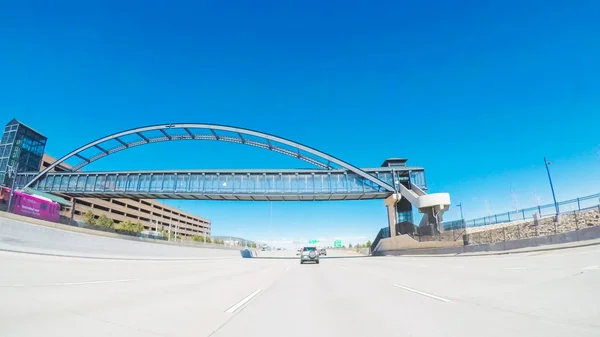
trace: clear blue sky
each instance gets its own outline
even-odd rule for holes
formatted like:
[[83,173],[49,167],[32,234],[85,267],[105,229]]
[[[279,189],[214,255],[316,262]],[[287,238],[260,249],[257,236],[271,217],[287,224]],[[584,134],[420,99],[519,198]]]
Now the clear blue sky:
[[[492,213],[512,209],[511,184],[522,207],[534,205],[534,188],[544,202],[552,201],[543,163],[543,155],[553,161],[552,171],[559,200],[600,192],[600,25],[600,1],[443,1],[377,1],[262,1],[224,2],[74,1],[32,2],[23,0],[0,4],[0,115],[5,123],[15,116],[48,136],[47,152],[58,157],[78,146],[109,133],[138,126],[169,122],[201,122],[227,124],[265,131],[310,145],[362,167],[377,167],[387,156],[409,157],[409,164],[425,166],[431,192],[450,192],[453,202],[463,202],[467,219],[485,214],[485,199]],[[371,237],[387,223],[382,201],[327,203],[272,203],[257,203],[179,202],[175,205],[213,220],[213,234],[256,238]],[[207,142],[175,142],[142,147],[112,156],[91,165],[88,169],[225,168],[296,167],[303,164],[277,154],[236,145]],[[447,212],[446,220],[458,218],[456,207]]]

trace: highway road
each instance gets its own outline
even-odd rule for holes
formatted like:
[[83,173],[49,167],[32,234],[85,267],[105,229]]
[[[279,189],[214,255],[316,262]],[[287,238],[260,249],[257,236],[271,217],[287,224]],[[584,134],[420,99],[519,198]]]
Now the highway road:
[[359,257],[333,251],[318,264],[300,265],[293,252],[277,252],[279,256],[290,254],[292,258],[266,259],[176,260],[168,261],[89,259],[0,252],[0,336],[224,336],[345,336],[600,336],[600,245],[564,250],[497,256],[443,257]]

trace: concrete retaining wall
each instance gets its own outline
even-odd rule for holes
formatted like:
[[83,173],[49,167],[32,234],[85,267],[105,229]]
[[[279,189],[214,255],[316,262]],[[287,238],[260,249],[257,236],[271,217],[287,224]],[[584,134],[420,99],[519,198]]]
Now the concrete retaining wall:
[[408,235],[400,235],[392,237],[381,239],[379,244],[378,251],[402,250],[409,249],[421,249],[434,248],[453,247],[462,246],[463,244],[462,238],[460,241],[430,241],[420,242],[416,240],[412,237]]
[[370,248],[359,248],[358,251],[359,254],[364,255],[370,255]]
[[404,249],[378,250],[372,254],[378,256],[387,255],[417,255],[440,254],[455,254],[479,252],[504,251],[523,248],[566,243],[596,239],[600,238],[600,226],[595,226],[573,231],[550,235],[534,237],[517,240],[507,241],[485,244],[472,245],[456,247],[452,247],[428,249]]
[[[196,258],[241,257],[239,249],[206,247],[201,244],[193,244],[183,245],[169,242],[96,231],[47,222],[34,219],[26,218],[28,222],[24,222],[6,217],[0,217],[0,250],[14,251],[31,253],[72,256],[114,258]],[[44,223],[43,225],[29,223],[29,220]],[[6,214],[12,217],[19,217],[12,214]],[[65,226],[68,230],[63,229]]]

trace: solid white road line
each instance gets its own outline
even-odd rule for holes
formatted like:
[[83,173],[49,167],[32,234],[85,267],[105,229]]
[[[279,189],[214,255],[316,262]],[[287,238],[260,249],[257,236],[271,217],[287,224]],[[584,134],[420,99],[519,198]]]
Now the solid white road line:
[[224,312],[231,313],[233,313],[234,312],[244,305],[244,304],[248,302],[254,297],[259,294],[262,290],[263,289],[258,289],[243,299],[239,302],[228,309]]
[[348,270],[349,268],[345,266],[338,266],[343,269]]
[[23,284],[0,284],[0,287],[25,287],[25,285]]
[[410,288],[396,284],[393,284],[393,286],[406,290],[425,296],[444,302],[452,302],[448,299],[447,299],[430,294],[423,292]]
[[588,266],[581,269],[582,270],[595,270],[600,269],[600,266],[596,265],[592,265],[594,266]]
[[506,270],[525,270],[528,268],[520,267],[515,267],[511,268],[503,268]]

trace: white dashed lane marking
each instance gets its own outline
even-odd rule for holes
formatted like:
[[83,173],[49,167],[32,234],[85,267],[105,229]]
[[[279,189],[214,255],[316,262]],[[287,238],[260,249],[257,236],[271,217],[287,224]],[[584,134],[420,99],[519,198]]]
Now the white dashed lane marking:
[[452,302],[448,299],[447,299],[434,295],[424,292],[407,287],[401,285],[395,284],[393,284],[393,286],[409,291],[415,293],[425,296],[444,302]]

